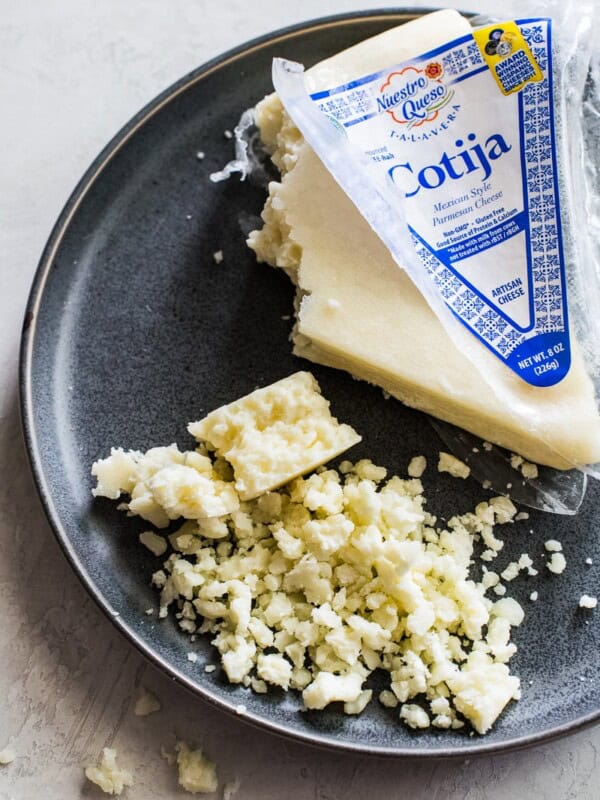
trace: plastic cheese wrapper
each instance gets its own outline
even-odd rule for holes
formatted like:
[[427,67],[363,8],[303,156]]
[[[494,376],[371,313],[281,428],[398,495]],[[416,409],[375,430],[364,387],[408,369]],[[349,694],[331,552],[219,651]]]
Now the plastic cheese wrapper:
[[[305,138],[427,300],[451,338],[503,402],[507,415],[515,415],[533,431],[540,428],[540,409],[569,382],[588,395],[589,455],[595,462],[600,456],[600,427],[595,392],[600,374],[600,309],[596,253],[591,242],[589,205],[594,203],[594,175],[584,174],[584,94],[590,63],[594,27],[591,3],[544,3],[546,18],[536,17],[534,8],[519,2],[517,21],[506,20],[507,4],[502,7],[502,19],[474,20],[473,32],[398,64],[387,64],[375,74],[337,77],[332,68],[329,85],[324,85],[323,70],[305,77],[302,65],[276,59],[273,66],[273,83],[284,107]],[[572,452],[551,444],[565,464],[597,473],[596,467],[574,461]]]
[[[304,73],[302,65],[275,59],[273,70],[275,88],[294,124],[433,309],[458,351],[467,356],[478,379],[485,381],[513,429],[527,431],[528,441],[544,442],[541,461],[563,470],[573,466],[594,474],[600,457],[600,424],[595,389],[598,377],[598,250],[592,239],[598,210],[595,204],[598,104],[597,86],[587,80],[594,27],[591,3],[518,4],[514,9],[504,3],[501,18],[473,18],[473,28],[454,11],[440,12],[413,24],[400,55],[391,31],[376,38],[377,46],[352,48]],[[537,506],[563,512],[576,509],[585,487],[585,474],[543,471],[533,488],[549,501]],[[238,133],[238,157],[220,177],[245,167],[244,131],[253,118],[246,113]],[[468,435],[445,426],[439,432],[463,453]],[[501,476],[507,471],[499,450],[494,452]]]

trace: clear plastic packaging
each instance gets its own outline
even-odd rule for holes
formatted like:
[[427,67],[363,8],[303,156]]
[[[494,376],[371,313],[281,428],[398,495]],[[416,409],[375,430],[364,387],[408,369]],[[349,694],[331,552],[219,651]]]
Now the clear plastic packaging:
[[[375,167],[369,151],[353,142],[347,128],[321,111],[309,78],[306,82],[302,65],[276,59],[273,66],[273,83],[289,115],[306,139],[391,252],[399,267],[406,270],[443,324],[450,337],[505,406],[506,414],[516,417],[522,425],[544,437],[543,415],[550,399],[578,380],[590,395],[588,427],[590,440],[599,439],[597,391],[600,384],[600,299],[598,231],[600,227],[597,166],[600,153],[598,126],[600,115],[598,56],[593,53],[593,34],[597,27],[597,11],[592,3],[556,2],[503,4],[501,17],[472,19],[475,29],[515,18],[527,24],[531,43],[534,18],[550,16],[552,68],[546,67],[546,83],[552,82],[551,100],[554,118],[555,169],[561,224],[564,268],[568,290],[569,325],[574,361],[566,377],[550,386],[530,386],[524,393],[522,379],[489,353],[449,308],[416,253],[414,238],[408,228],[407,202],[384,171]],[[597,476],[599,469],[555,441],[546,443],[555,451],[562,469],[572,466]],[[561,494],[554,480],[550,492]],[[561,410],[568,416],[570,407],[567,401]],[[399,69],[393,64],[386,64],[387,71]],[[582,482],[574,476],[573,485],[582,486]],[[574,413],[573,425],[581,423]],[[351,86],[361,84],[360,77]],[[589,449],[597,456],[597,447]],[[560,487],[569,482],[561,479]]]
[[[294,123],[391,252],[400,268],[405,269],[444,325],[453,342],[468,357],[481,378],[502,402],[507,414],[544,439],[544,416],[554,396],[566,418],[573,413],[573,425],[587,425],[590,440],[600,444],[600,419],[597,400],[600,377],[600,285],[600,210],[598,165],[600,156],[600,69],[598,56],[593,50],[593,36],[599,16],[593,2],[507,2],[497,17],[472,17],[473,30],[491,29],[491,40],[507,20],[521,19],[528,29],[528,40],[535,54],[537,34],[533,21],[550,17],[552,68],[546,68],[545,76],[552,84],[556,186],[561,220],[564,271],[568,288],[568,326],[575,365],[555,386],[528,386],[524,393],[522,379],[497,359],[458,321],[431,280],[416,253],[414,239],[409,230],[406,201],[384,172],[373,168],[373,159],[352,141],[343,125],[322,113],[314,99],[315,86],[305,76],[301,65],[277,59],[273,66],[274,85]],[[579,473],[564,471],[571,466],[597,477],[600,472],[597,466],[578,456],[554,440],[546,445],[555,451],[561,470],[543,469],[539,479],[520,481],[524,503],[560,513],[575,513],[582,499],[586,483]],[[251,111],[245,113],[236,132],[236,160],[212,179],[224,179],[235,171],[264,179],[263,160],[256,150],[256,132]],[[478,460],[476,471],[480,480],[489,481],[497,491],[506,488],[507,458],[496,448]],[[569,395],[571,383],[588,383],[590,417],[582,423],[581,416],[561,395],[561,391]],[[464,450],[467,434],[446,424],[442,436],[457,454]],[[382,64],[382,72],[396,69],[396,64]],[[330,86],[335,89],[335,73]]]

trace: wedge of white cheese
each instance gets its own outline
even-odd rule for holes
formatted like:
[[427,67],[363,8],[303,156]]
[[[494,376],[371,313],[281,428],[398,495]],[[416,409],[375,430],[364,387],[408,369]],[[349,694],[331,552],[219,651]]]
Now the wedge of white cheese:
[[233,466],[236,490],[243,500],[252,499],[320,466],[359,442],[361,438],[351,426],[339,423],[331,414],[328,401],[321,395],[317,381],[309,372],[298,372],[212,412],[203,419],[188,426],[189,432],[201,442],[206,442]]
[[[257,105],[256,114],[262,137],[282,175],[281,182],[272,182],[263,214],[264,228],[251,233],[247,242],[260,260],[285,270],[297,286],[297,322],[294,332],[294,353],[313,361],[341,369],[379,386],[403,402],[459,426],[535,461],[561,469],[600,461],[600,422],[593,388],[575,341],[571,371],[559,385],[541,389],[530,386],[513,375],[482,346],[482,355],[503,391],[502,398],[485,382],[469,360],[457,349],[424,299],[296,129],[274,93]],[[405,60],[471,31],[468,22],[453,10],[443,10],[385,32],[316,65],[308,73],[311,92],[324,89]],[[507,412],[507,397],[516,412]]]

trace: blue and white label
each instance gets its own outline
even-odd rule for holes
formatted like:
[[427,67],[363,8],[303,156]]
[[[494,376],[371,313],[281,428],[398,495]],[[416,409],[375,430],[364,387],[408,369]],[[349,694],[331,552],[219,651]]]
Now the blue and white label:
[[382,171],[406,200],[406,215],[414,246],[426,271],[451,311],[478,339],[521,378],[534,386],[552,386],[565,377],[571,364],[565,273],[562,244],[552,93],[551,20],[529,19],[497,24],[458,39],[410,61],[311,96],[320,109],[346,131],[348,138]]

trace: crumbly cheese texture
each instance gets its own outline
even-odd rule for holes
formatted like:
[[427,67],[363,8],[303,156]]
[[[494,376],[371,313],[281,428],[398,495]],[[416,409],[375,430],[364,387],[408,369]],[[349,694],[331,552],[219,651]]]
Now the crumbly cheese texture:
[[[132,516],[139,516],[160,528],[166,528],[172,520],[182,518],[194,520],[221,516],[239,509],[239,498],[232,483],[222,479],[215,465],[204,451],[182,452],[174,444],[168,447],[155,447],[144,453],[113,448],[109,457],[94,462],[91,473],[98,481],[91,493],[96,497],[118,499],[123,493],[130,496],[129,501],[121,504],[120,508]],[[161,547],[158,537],[142,534],[142,542],[154,552]]]
[[560,552],[552,552],[550,559],[546,564],[547,569],[551,572],[558,575],[562,573],[566,568],[567,563],[564,555]]
[[143,688],[136,700],[134,708],[134,714],[137,716],[148,716],[161,710],[161,704],[157,697],[152,693]]
[[10,747],[4,747],[0,752],[0,765],[4,766],[9,764],[13,762],[16,758],[16,754],[14,750]]
[[[297,287],[297,320],[293,336],[295,354],[313,361],[338,368],[379,386],[408,405],[418,408],[527,457],[532,461],[563,469],[600,460],[600,421],[592,384],[587,374],[577,343],[573,341],[573,362],[568,376],[555,387],[536,389],[514,376],[482,346],[480,355],[493,379],[501,383],[513,407],[520,409],[518,417],[507,412],[507,404],[486,385],[465,355],[460,353],[422,296],[308,145],[285,111],[275,93],[257,104],[256,116],[263,140],[283,178],[269,184],[269,194],[263,213],[264,228],[251,233],[247,242],[260,260],[286,271]],[[454,10],[443,10],[390,30],[314,66],[307,73],[311,91],[323,90],[406,60],[471,31],[469,23]],[[535,469],[527,467],[528,477],[535,477]]]
[[201,441],[206,442],[233,466],[236,491],[244,501],[276,488],[330,460],[360,441],[361,437],[348,425],[340,424],[331,414],[328,401],[321,395],[318,384],[309,372],[299,372],[214,411],[201,421],[192,423],[188,427],[191,434]]
[[[510,523],[517,509],[504,497],[479,504],[473,513],[452,517],[444,529],[425,511],[421,480],[387,476],[386,470],[364,460],[357,463],[344,462],[344,471],[323,469],[250,501],[243,501],[237,510],[219,519],[218,539],[205,534],[205,520],[187,521],[168,537],[172,552],[152,580],[161,593],[161,618],[173,607],[181,629],[191,635],[210,633],[228,679],[262,693],[270,686],[300,690],[306,709],[320,709],[339,701],[347,714],[360,714],[373,697],[364,682],[376,668],[388,672],[390,688],[380,697],[387,706],[399,705],[399,718],[411,727],[458,728],[468,719],[479,734],[487,731],[509,701],[519,696],[519,678],[510,674],[507,663],[517,648],[510,641],[511,626],[519,625],[524,614],[517,603],[505,597],[495,602],[485,595],[495,581],[474,581],[470,575],[476,537],[496,544],[493,526]],[[414,700],[424,701],[428,710],[416,711]],[[190,753],[182,748],[180,760],[187,765]]]
[[[492,537],[492,526],[512,521],[504,497],[478,505],[475,512],[451,519],[446,529],[436,529],[436,521],[425,510],[420,480],[387,477],[384,470],[364,461],[345,466],[345,475],[331,468],[293,481],[278,490],[242,504],[239,510],[224,520],[229,535],[218,543],[206,539],[186,522],[183,534],[170,537],[175,550],[165,563],[156,584],[161,588],[162,616],[173,603],[182,628],[191,633],[211,633],[229,681],[252,687],[267,685],[301,690],[305,708],[321,709],[333,702],[343,702],[346,713],[360,713],[372,698],[364,684],[372,670],[383,669],[389,673],[390,689],[401,708],[415,698],[449,698],[449,708],[441,715],[432,712],[432,723],[439,727],[458,726],[457,710],[484,734],[511,698],[519,696],[519,681],[505,665],[516,649],[509,641],[511,627],[521,622],[518,603],[486,598],[487,586],[469,578],[475,536]],[[414,719],[405,709],[399,717],[410,725]],[[485,655],[486,659],[471,659],[470,649]]]
[[100,762],[95,766],[87,766],[84,771],[86,778],[91,782],[99,786],[102,791],[111,795],[120,795],[126,787],[133,785],[133,780],[131,775],[127,770],[120,768],[117,764],[116,758],[117,754],[115,749],[108,748],[104,748],[101,757]]
[[456,478],[466,479],[470,474],[470,467],[466,464],[454,456],[445,452],[440,452],[438,463],[438,472],[447,473]]
[[215,764],[205,757],[201,750],[192,750],[185,741],[178,741],[175,747],[178,770],[178,780],[183,789],[191,793],[212,793],[217,791],[218,781]]
[[[390,687],[379,694],[382,704],[398,708],[399,719],[412,728],[460,728],[467,719],[478,733],[485,734],[510,700],[519,698],[519,679],[506,666],[517,648],[511,641],[511,629],[523,622],[523,609],[510,597],[492,600],[486,592],[505,593],[497,574],[485,570],[479,583],[471,575],[476,540],[494,556],[503,546],[494,529],[512,522],[518,511],[508,497],[495,497],[442,526],[426,510],[421,480],[390,475],[369,460],[343,461],[338,469],[312,466],[360,437],[333,418],[311,375],[299,373],[213,413],[191,427],[200,440],[197,451],[182,454],[176,447],[154,448],[146,453],[116,451],[93,467],[98,483],[95,494],[119,499],[122,492],[137,497],[150,492],[156,524],[179,517],[181,525],[164,538],[146,531],[140,542],[165,559],[151,580],[160,593],[159,619],[173,610],[181,630],[193,637],[209,633],[228,680],[264,694],[269,687],[301,691],[305,708],[318,710],[338,701],[347,714],[361,714],[373,697],[365,682],[374,670],[387,671]],[[181,784],[190,791],[212,791],[216,783],[213,764],[181,742],[176,749]],[[193,469],[220,488],[209,490],[208,499],[193,491],[183,492],[178,470],[171,468]],[[332,431],[326,447],[319,432],[318,458],[297,453],[297,442],[307,447],[305,419]],[[117,771],[113,751],[107,750],[94,774],[108,785]],[[194,515],[205,503],[232,496],[236,501],[219,516]],[[245,500],[238,497],[245,491],[254,496],[258,485],[274,486],[286,474],[287,483]],[[525,553],[509,570],[508,580],[533,563]],[[136,713],[150,713],[156,706],[151,696],[139,699]],[[411,461],[413,474],[425,469],[423,457]],[[281,448],[283,439],[293,454],[285,461]],[[259,449],[259,461],[251,460],[251,444]],[[271,460],[264,460],[271,444],[277,452]],[[192,650],[187,659],[197,663],[198,655]],[[131,501],[119,506],[132,514]],[[240,469],[249,482],[240,486]],[[156,475],[163,475],[157,493]]]

